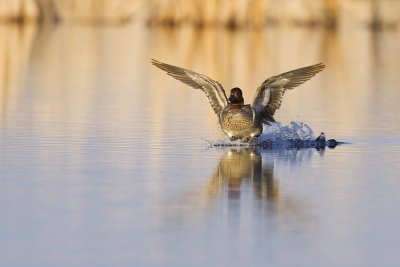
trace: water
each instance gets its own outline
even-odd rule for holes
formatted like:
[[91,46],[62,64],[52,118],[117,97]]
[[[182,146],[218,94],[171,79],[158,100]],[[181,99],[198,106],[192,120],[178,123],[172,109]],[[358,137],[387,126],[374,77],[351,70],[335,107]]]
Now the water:
[[[0,137],[0,261],[2,266],[326,266],[399,266],[399,211],[400,134],[399,45],[399,31],[376,32],[355,28],[332,33],[320,29],[276,28],[257,32],[213,30],[153,30],[134,24],[125,28],[66,26],[47,29],[0,27],[1,36],[8,36],[1,45]],[[328,68],[302,86],[285,94],[282,106],[274,117],[286,126],[292,121],[305,122],[316,135],[324,130],[328,137],[351,143],[332,149],[269,149],[242,147],[212,148],[203,140],[219,141],[224,138],[205,96],[200,92],[188,88],[151,66],[150,58],[188,67],[217,79],[227,88],[240,85],[244,91],[245,102],[250,102],[257,86],[267,77],[291,69],[323,61]]]

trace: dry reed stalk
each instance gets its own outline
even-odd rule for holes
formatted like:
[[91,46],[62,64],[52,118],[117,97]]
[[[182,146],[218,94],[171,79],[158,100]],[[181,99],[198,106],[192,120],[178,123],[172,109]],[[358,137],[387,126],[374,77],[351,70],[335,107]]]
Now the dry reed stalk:
[[39,12],[36,4],[34,0],[0,0],[0,22],[14,22],[21,23],[29,21],[37,21]]
[[[215,0],[211,1],[195,0],[152,0],[148,16],[148,24],[153,25],[176,26],[186,24],[203,27],[204,26],[221,26],[231,28],[238,28],[242,27],[259,28],[272,23],[278,23],[282,25],[313,26],[321,26],[333,29],[337,26],[344,13],[356,13],[355,19],[367,25],[396,25],[400,23],[400,19],[398,15],[400,12],[400,1],[388,0],[270,0],[228,0],[222,1]],[[347,8],[350,6],[355,6],[355,8]]]
[[77,22],[99,24],[111,23],[118,24],[130,21],[133,16],[142,17],[151,25],[171,26],[190,25],[197,27],[209,27],[220,26],[232,29],[239,28],[260,28],[272,24],[306,26],[322,26],[334,29],[346,16],[353,15],[353,19],[365,25],[369,25],[375,29],[390,27],[395,28],[400,22],[400,1],[392,0],[207,0],[83,0],[0,0],[0,21],[22,22],[31,21],[54,22],[61,20],[69,22]]
[[56,0],[54,3],[63,21],[70,22],[77,22],[99,24],[119,24],[127,22],[131,20],[135,11],[138,11],[140,4],[144,1],[134,0],[87,0],[83,1],[73,0]]
[[69,21],[100,24],[98,23],[123,23],[130,20],[135,12],[139,12],[144,1],[142,0],[79,0],[0,0],[0,21],[11,22],[17,22],[21,23],[30,21],[39,22],[56,22],[60,20]]

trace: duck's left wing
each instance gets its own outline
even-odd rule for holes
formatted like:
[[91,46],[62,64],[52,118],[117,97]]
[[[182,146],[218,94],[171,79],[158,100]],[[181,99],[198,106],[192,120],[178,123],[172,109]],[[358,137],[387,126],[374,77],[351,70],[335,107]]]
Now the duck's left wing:
[[218,114],[228,104],[226,95],[224,90],[222,86],[219,82],[212,79],[203,74],[197,73],[191,70],[178,67],[171,65],[152,59],[151,63],[157,67],[167,72],[167,74],[184,83],[196,89],[201,89],[206,95],[215,113]]
[[262,115],[264,123],[275,122],[273,116],[276,110],[280,108],[283,96],[286,90],[293,89],[308,80],[326,67],[321,63],[301,68],[280,74],[276,76],[271,77],[264,81],[261,86],[257,88],[256,94],[252,106],[257,113]]

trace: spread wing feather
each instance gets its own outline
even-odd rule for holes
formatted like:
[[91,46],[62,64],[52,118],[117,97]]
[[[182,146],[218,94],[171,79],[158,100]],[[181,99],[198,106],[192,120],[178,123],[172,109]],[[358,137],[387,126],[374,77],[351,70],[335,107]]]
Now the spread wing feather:
[[282,101],[283,96],[286,90],[292,89],[300,85],[321,71],[325,68],[324,64],[320,63],[318,64],[301,68],[280,74],[269,78],[262,83],[257,89],[255,97],[252,106],[258,114],[262,115],[264,123],[275,122],[273,116],[276,110],[280,108]]
[[215,113],[218,114],[228,104],[226,95],[224,90],[222,86],[219,82],[199,73],[197,73],[191,70],[178,67],[171,65],[152,59],[151,63],[162,70],[166,71],[168,75],[169,75],[182,82],[196,89],[201,89],[206,95]]

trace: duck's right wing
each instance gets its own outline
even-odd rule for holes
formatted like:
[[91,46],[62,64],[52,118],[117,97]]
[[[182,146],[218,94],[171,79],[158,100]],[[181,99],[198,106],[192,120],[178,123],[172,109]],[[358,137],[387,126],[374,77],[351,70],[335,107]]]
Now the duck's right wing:
[[182,68],[167,64],[161,62],[153,59],[152,58],[151,63],[157,67],[165,71],[169,75],[182,82],[196,89],[201,89],[206,95],[215,113],[218,114],[223,108],[227,106],[228,102],[224,89],[220,83],[204,75],[195,72],[191,70]]
[[263,118],[263,122],[267,124],[275,121],[273,117],[276,110],[280,108],[283,96],[286,90],[292,89],[300,85],[321,71],[325,68],[324,64],[321,63],[305,67],[287,72],[271,77],[264,81],[260,87],[258,87],[252,106],[258,114],[261,114]]

